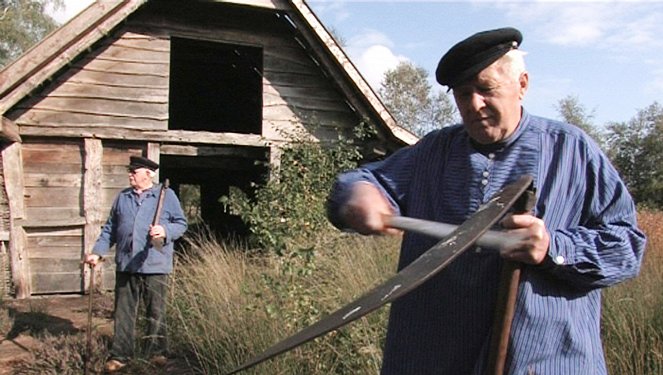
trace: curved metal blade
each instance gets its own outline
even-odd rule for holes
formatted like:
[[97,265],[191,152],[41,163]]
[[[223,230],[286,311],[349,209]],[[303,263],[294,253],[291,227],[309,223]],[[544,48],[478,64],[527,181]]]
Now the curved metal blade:
[[341,327],[393,301],[409,292],[439,272],[470,247],[513,206],[532,183],[532,176],[523,176],[496,194],[466,221],[451,232],[449,236],[432,247],[397,274],[361,297],[317,322],[271,347],[228,373],[230,375],[249,368],[324,334]]

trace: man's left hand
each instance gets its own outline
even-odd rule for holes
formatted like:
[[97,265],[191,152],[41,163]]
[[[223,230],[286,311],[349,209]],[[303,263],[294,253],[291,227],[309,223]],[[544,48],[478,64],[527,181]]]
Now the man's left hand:
[[503,258],[513,261],[536,265],[544,261],[547,254],[550,241],[550,237],[543,220],[529,214],[508,214],[501,222],[502,227],[508,229],[509,233],[523,239],[509,248],[502,249],[500,253]]

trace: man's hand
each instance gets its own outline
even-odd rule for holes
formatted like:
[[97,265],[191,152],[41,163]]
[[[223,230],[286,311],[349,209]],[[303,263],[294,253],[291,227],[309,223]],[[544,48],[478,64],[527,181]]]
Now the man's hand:
[[341,209],[341,216],[346,226],[362,234],[401,234],[399,230],[391,228],[386,225],[386,218],[393,215],[394,211],[388,201],[378,188],[367,182],[358,182],[353,185],[350,199]]
[[500,254],[503,258],[514,261],[535,265],[542,263],[547,255],[550,241],[549,234],[542,220],[530,214],[508,214],[501,222],[502,227],[510,230],[508,232],[522,238],[521,241],[510,247],[501,250]]
[[151,225],[150,228],[149,234],[153,239],[164,238],[166,237],[166,232],[164,227],[160,225]]
[[92,267],[96,267],[96,266],[100,261],[101,263],[101,258],[99,255],[95,254],[86,254],[84,261],[84,263],[91,265]]

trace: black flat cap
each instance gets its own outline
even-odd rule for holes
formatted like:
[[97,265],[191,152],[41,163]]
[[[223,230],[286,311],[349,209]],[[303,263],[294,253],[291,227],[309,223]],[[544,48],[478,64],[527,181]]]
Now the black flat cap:
[[442,85],[446,85],[451,89],[455,86],[470,79],[511,50],[518,48],[522,40],[522,34],[515,28],[509,27],[479,32],[456,44],[441,58],[436,71],[436,80]]
[[151,160],[144,157],[134,156],[130,156],[130,160],[129,169],[134,170],[140,168],[146,168],[154,171],[159,168],[159,164]]

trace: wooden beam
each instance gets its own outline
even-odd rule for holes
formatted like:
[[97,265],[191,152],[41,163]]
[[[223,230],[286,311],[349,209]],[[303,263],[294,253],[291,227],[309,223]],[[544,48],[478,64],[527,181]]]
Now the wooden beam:
[[27,126],[21,125],[21,135],[26,136],[39,136],[62,137],[85,138],[96,138],[104,140],[129,140],[165,143],[184,144],[197,143],[197,144],[242,146],[265,147],[269,147],[269,142],[259,134],[222,133],[199,131],[170,130],[168,131],[147,131],[132,129],[127,129],[104,127],[94,128],[60,127]]
[[18,126],[14,122],[3,116],[2,115],[2,119],[0,123],[0,139],[2,139],[11,142],[21,142],[21,138],[19,132]]
[[160,152],[161,155],[194,156],[219,156],[238,157],[258,159],[264,159],[268,149],[264,147],[257,148],[253,147],[239,147],[219,145],[217,146],[203,145],[199,146],[195,145],[177,145],[166,144],[161,145]]
[[21,299],[30,298],[32,291],[29,262],[26,246],[25,231],[18,221],[25,217],[23,173],[22,144],[16,142],[6,147],[2,152],[2,163],[5,181],[5,187],[9,203],[10,231],[9,252],[11,263],[11,269],[13,285],[16,298]]
[[[160,164],[160,144],[155,142],[148,142],[147,145],[147,158],[159,164]],[[155,179],[157,181],[159,181],[159,169],[157,169]]]
[[[84,141],[84,175],[83,208],[84,216],[83,221],[84,225],[83,242],[83,255],[90,253],[101,231],[101,226],[104,220],[101,208],[100,202],[103,196],[103,188],[102,184],[103,176],[102,164],[103,150],[102,140],[87,138]],[[87,291],[89,287],[90,272],[90,268],[86,266],[82,269],[83,285],[83,289]],[[98,276],[96,280],[102,280]]]

